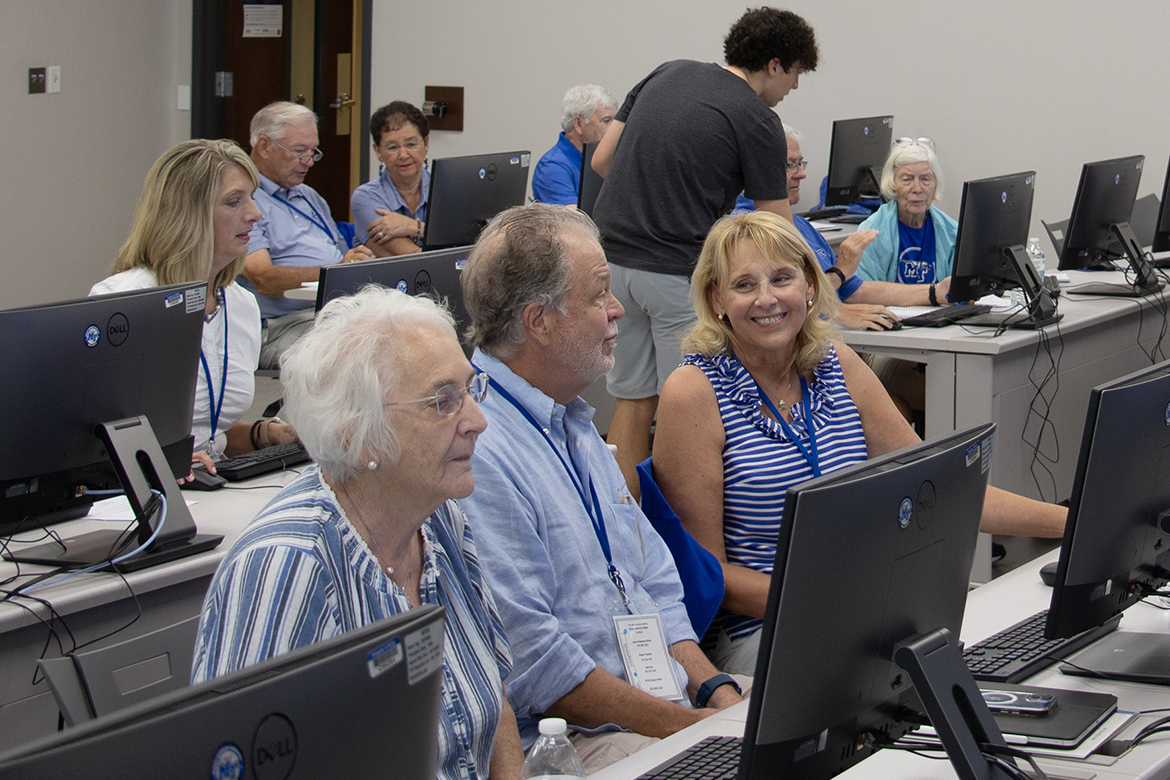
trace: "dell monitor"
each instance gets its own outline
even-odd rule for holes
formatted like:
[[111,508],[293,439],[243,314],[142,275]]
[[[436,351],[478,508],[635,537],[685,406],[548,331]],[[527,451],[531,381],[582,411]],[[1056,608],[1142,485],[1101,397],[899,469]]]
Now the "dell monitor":
[[[1170,580],[1170,362],[1164,362],[1100,385],[1091,393],[1046,627],[1048,638],[1065,638],[1105,624]],[[1149,668],[1143,667],[1135,653],[1113,653],[1113,645],[1135,635],[1118,632],[1101,640],[1091,649],[1096,659],[1076,663],[1102,671],[1101,655],[1124,661],[1109,672],[1145,680],[1170,684],[1170,642],[1142,634],[1154,656],[1161,655]]]
[[1156,221],[1155,232],[1152,245],[1152,252],[1163,252],[1170,251],[1170,163],[1168,163],[1166,176],[1159,209]]
[[354,294],[368,284],[376,284],[412,295],[425,295],[445,304],[454,316],[458,334],[471,322],[463,303],[460,276],[472,246],[464,246],[455,248],[361,262],[325,266],[320,269],[316,303],[316,311],[335,298]]
[[1084,164],[1059,257],[1059,270],[1070,270],[1105,267],[1112,269],[1112,260],[1125,257],[1134,276],[1132,284],[1104,284],[1078,285],[1069,292],[1133,297],[1148,294],[1162,287],[1129,224],[1145,158],[1139,155]]
[[[1022,328],[1037,328],[1059,321],[1055,300],[1043,285],[1043,280],[1024,251],[1030,224],[1036,173],[1028,172],[964,182],[949,298],[956,301],[976,300],[988,294],[1000,294],[1017,286],[1025,292],[1026,310],[994,315],[999,321],[987,323]],[[981,324],[978,317],[975,322],[968,320],[963,324]]]
[[825,206],[847,206],[864,198],[880,198],[880,184],[881,172],[889,153],[892,140],[892,115],[833,121]]
[[[895,650],[943,627],[957,636],[962,621],[990,466],[994,425],[989,423],[859,464],[788,490],[775,557],[740,762],[738,780],[826,780],[867,757],[879,745],[897,740],[920,721],[921,708],[908,675],[894,661]],[[956,663],[966,672],[956,648]]]
[[594,206],[604,180],[602,176],[592,169],[593,156],[599,143],[584,143],[582,158],[582,165],[578,193],[578,209],[592,217]]
[[210,778],[353,778],[392,777],[407,780],[435,780],[443,671],[444,609],[425,605],[407,612],[74,727],[0,755],[0,780],[41,777],[203,780]]
[[[207,286],[196,282],[0,311],[0,329],[9,335],[0,343],[0,409],[0,509],[0,535],[86,515],[99,491],[124,488],[143,525],[125,543],[146,543],[162,513],[156,512],[152,491],[166,496],[165,530],[151,544],[155,552],[166,546],[176,558],[216,546],[221,537],[198,537],[174,478],[189,473],[192,448],[191,431]],[[120,532],[111,530],[66,539],[68,550],[55,541],[32,549],[9,543],[4,557],[11,560],[71,566],[95,564],[126,548],[115,543]],[[148,560],[139,554],[120,567],[127,570]],[[190,546],[197,537],[200,548]]]
[[489,154],[437,159],[432,162],[429,196],[422,246],[427,250],[472,245],[484,226],[497,214],[511,207],[525,204],[531,157],[529,150]]

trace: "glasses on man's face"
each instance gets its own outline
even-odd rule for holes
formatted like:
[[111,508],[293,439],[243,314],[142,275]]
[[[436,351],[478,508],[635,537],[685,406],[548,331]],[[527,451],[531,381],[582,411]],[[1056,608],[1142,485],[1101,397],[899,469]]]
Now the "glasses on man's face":
[[305,152],[300,152],[288,149],[277,142],[269,139],[273,145],[279,148],[303,164],[308,164],[309,161],[316,162],[322,159],[323,155],[323,151],[319,148],[314,148]]
[[915,144],[933,149],[934,147],[934,142],[930,138],[922,137],[916,138],[902,137],[895,140],[893,143],[896,146]]
[[787,171],[791,173],[795,171],[798,168],[803,170],[807,170],[808,161],[803,158],[798,160],[788,159],[786,162]]
[[382,151],[390,155],[394,155],[404,148],[409,152],[413,152],[423,145],[423,140],[418,138],[412,138],[402,143],[401,145],[395,142],[389,142],[381,146]]
[[395,402],[388,402],[383,406],[395,406],[418,403],[425,403],[434,407],[440,416],[450,416],[459,411],[462,407],[465,394],[470,396],[476,403],[481,403],[486,397],[490,378],[484,373],[478,373],[473,376],[465,387],[450,384],[440,387],[434,396]]

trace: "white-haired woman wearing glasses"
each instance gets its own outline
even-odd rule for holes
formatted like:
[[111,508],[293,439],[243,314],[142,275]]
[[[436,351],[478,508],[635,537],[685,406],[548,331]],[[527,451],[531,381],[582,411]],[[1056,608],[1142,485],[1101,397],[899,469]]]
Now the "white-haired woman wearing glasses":
[[[877,302],[887,305],[934,305],[947,303],[958,223],[933,204],[942,194],[942,175],[932,140],[925,138],[901,138],[895,141],[883,169],[880,185],[881,192],[889,200],[860,225],[858,229],[875,229],[879,235],[863,252],[858,274],[863,280],[888,284],[870,285],[868,302]],[[881,300],[869,300],[875,296]]]
[[483,579],[471,526],[454,500],[468,496],[475,485],[470,463],[477,438],[487,424],[477,405],[487,392],[487,378],[473,369],[460,349],[450,314],[433,301],[371,286],[354,296],[333,300],[320,312],[312,328],[281,358],[286,413],[316,462],[282,490],[236,540],[215,575],[204,603],[191,681],[202,681],[430,602],[446,608],[443,702],[439,739],[439,778],[516,777],[523,759],[514,715],[503,694],[502,681],[511,667],[510,651],[494,603]]

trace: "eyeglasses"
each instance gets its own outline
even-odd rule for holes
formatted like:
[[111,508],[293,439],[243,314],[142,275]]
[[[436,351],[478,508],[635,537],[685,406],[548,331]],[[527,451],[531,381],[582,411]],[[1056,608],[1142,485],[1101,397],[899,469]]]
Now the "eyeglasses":
[[792,172],[799,168],[803,170],[807,170],[808,161],[802,157],[799,161],[787,160],[786,163],[787,172]]
[[931,138],[921,137],[914,139],[907,137],[902,137],[897,139],[892,144],[896,146],[916,144],[922,146],[933,149],[935,144]]
[[477,403],[481,403],[486,397],[490,378],[484,373],[477,373],[471,379],[465,388],[452,384],[444,385],[438,389],[437,393],[433,396],[396,402],[388,402],[383,406],[394,406],[418,403],[432,404],[440,416],[450,416],[462,409],[464,394],[468,395]]
[[307,164],[310,160],[316,162],[322,159],[323,155],[323,151],[319,148],[315,148],[307,152],[299,153],[282,146],[281,144],[271,139],[269,139],[272,144],[289,154],[303,164]]
[[380,147],[383,152],[392,155],[397,154],[403,147],[409,152],[413,152],[423,145],[423,139],[414,138],[406,141],[400,145],[398,143],[390,142]]

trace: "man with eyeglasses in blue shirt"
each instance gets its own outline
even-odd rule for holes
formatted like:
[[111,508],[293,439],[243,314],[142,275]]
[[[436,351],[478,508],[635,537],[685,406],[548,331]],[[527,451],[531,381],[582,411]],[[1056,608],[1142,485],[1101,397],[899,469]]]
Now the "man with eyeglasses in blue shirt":
[[248,235],[249,249],[241,284],[255,293],[260,306],[263,323],[259,368],[278,368],[280,355],[306,331],[313,319],[313,302],[284,298],[285,291],[299,287],[303,282],[316,281],[322,266],[373,258],[373,253],[363,245],[351,249],[336,225],[326,201],[312,188],[304,184],[306,173],[323,156],[318,146],[317,117],[309,108],[282,100],[265,106],[254,116],[251,126],[251,157],[260,175],[260,185],[253,197],[263,216]]

